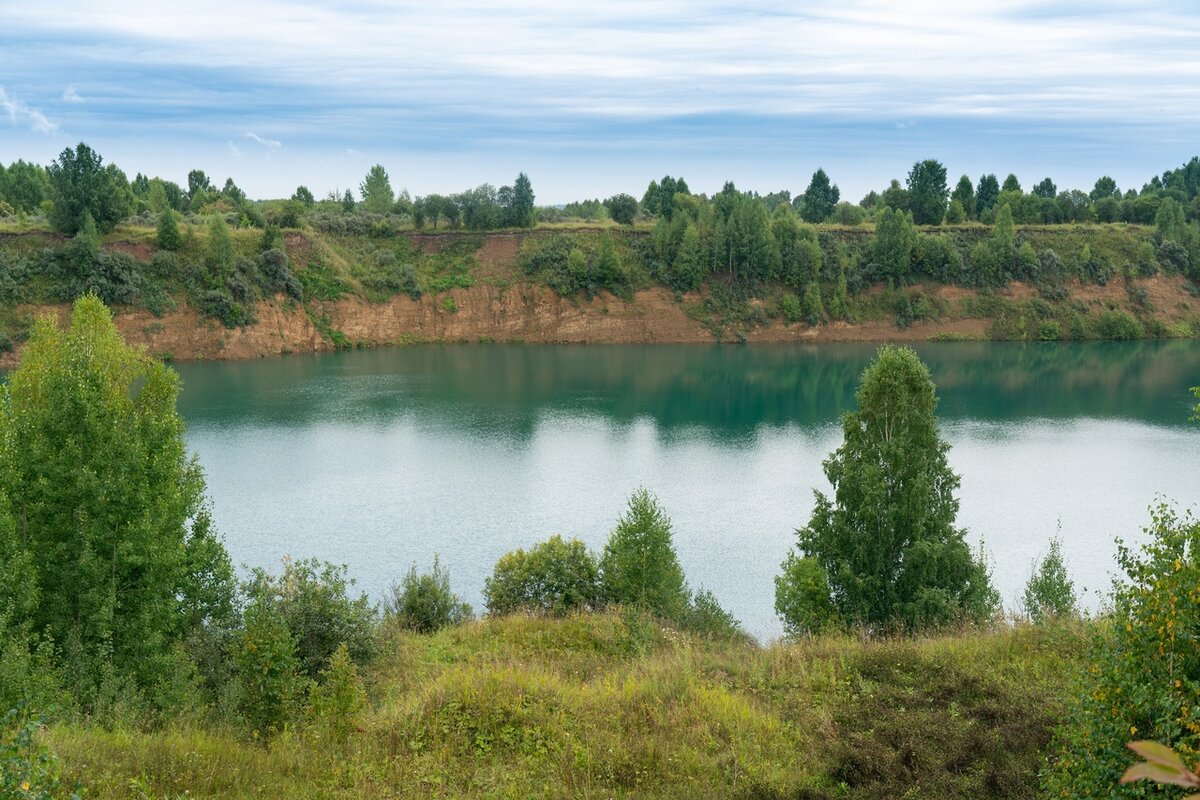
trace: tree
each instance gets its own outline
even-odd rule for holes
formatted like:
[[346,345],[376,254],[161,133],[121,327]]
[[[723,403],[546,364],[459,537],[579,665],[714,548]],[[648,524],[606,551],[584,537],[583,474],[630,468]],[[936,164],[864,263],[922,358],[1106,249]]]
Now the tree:
[[[948,445],[940,437],[934,412],[938,401],[927,369],[912,349],[884,346],[864,373],[857,394],[858,410],[843,415],[844,444],[824,462],[824,471],[834,489],[833,501],[816,491],[816,506],[807,526],[798,531],[798,552],[788,560],[813,559],[817,568],[806,566],[802,572],[809,586],[802,591],[785,578],[798,571],[794,563],[785,563],[785,576],[777,586],[777,607],[793,608],[794,598],[812,594],[822,570],[829,585],[828,599],[840,620],[878,630],[895,627],[912,630],[962,619],[982,619],[994,612],[998,599],[990,585],[986,567],[967,547],[962,530],[954,526],[958,503],[954,495],[960,481],[947,464]],[[801,615],[784,621],[791,627],[806,627],[812,623]]]
[[1050,177],[1045,177],[1042,181],[1035,185],[1032,191],[1033,195],[1046,199],[1054,199],[1057,194],[1057,187]]
[[898,180],[893,179],[886,190],[880,195],[879,202],[882,206],[890,208],[896,211],[907,211],[910,209],[911,199],[909,192],[901,186]]
[[315,199],[311,191],[304,185],[298,186],[291,199],[303,203],[306,208],[312,208],[315,203]]
[[60,330],[49,315],[36,322],[19,366],[0,390],[0,484],[6,488],[20,536],[34,570],[40,601],[32,615],[33,628],[61,646],[82,689],[92,687],[108,669],[147,685],[158,677],[174,645],[205,625],[232,614],[233,575],[227,554],[212,530],[204,502],[204,482],[198,463],[186,454],[182,421],[174,408],[179,387],[175,371],[124,344],[107,308],[92,295],[76,301],[68,330]]
[[1051,540],[1047,554],[1034,562],[1022,598],[1024,609],[1033,623],[1038,624],[1075,615],[1077,604],[1073,584],[1068,575],[1062,552],[1062,541],[1056,537]]
[[840,198],[840,189],[835,185],[831,184],[830,180],[824,170],[819,168],[813,175],[808,186],[803,195],[803,202],[801,215],[804,220],[811,223],[817,223],[825,221],[832,213]]
[[1000,192],[1000,186],[995,174],[987,174],[980,177],[975,194],[975,212],[977,218],[981,216],[993,206]]
[[946,182],[946,168],[938,161],[930,159],[915,163],[908,175],[907,184],[914,224],[923,225],[937,225],[941,223],[945,215],[949,191]]
[[1003,182],[1001,189],[1002,192],[1022,192],[1022,188],[1018,179],[1014,174],[1010,173]]
[[182,246],[183,240],[178,228],[178,217],[172,209],[166,208],[159,215],[157,226],[157,243],[160,248],[172,251],[177,250]]
[[558,535],[527,550],[518,549],[502,556],[485,582],[484,595],[489,613],[500,615],[523,611],[556,615],[599,609],[603,603],[598,562],[594,556],[579,539],[564,540]]
[[0,180],[0,199],[7,201],[16,211],[24,213],[37,213],[43,201],[50,199],[52,190],[48,173],[42,166],[19,160],[10,165]]
[[1098,179],[1089,195],[1090,199],[1095,202],[1105,198],[1109,198],[1120,199],[1120,191],[1114,179],[1106,175]]
[[975,215],[975,192],[970,178],[964,174],[960,178],[951,196],[951,202],[955,201],[959,202],[966,218],[973,219]]
[[1173,241],[1187,247],[1192,237],[1192,230],[1188,225],[1183,207],[1172,197],[1167,197],[1160,203],[1155,218],[1155,225],[1160,241]]
[[874,261],[880,277],[902,282],[908,278],[911,271],[912,257],[917,241],[917,236],[911,213],[884,207],[877,216],[873,249]]
[[372,166],[360,185],[360,190],[363,206],[366,211],[379,214],[385,214],[390,211],[395,200],[395,196],[387,172],[381,164]]
[[112,164],[105,168],[102,157],[81,141],[74,150],[64,149],[48,169],[53,205],[50,215],[50,224],[62,233],[75,234],[82,226],[86,215],[90,214],[101,232],[110,231],[129,214],[132,208],[132,193],[125,175]]
[[672,544],[671,523],[652,494],[643,488],[631,495],[626,512],[610,535],[600,560],[601,580],[606,598],[613,603],[638,607],[667,619],[674,619],[687,610],[689,599],[683,573]]
[[356,204],[352,193],[350,189],[346,189],[341,199],[341,205],[343,213],[349,213],[354,211]]
[[620,193],[605,200],[604,205],[608,210],[610,217],[619,224],[632,225],[638,211],[638,201],[632,196],[624,193]]
[[206,174],[203,170],[195,169],[189,172],[187,177],[188,193],[189,200],[196,198],[198,194],[202,194],[212,192],[214,188]]
[[514,227],[532,228],[536,222],[535,205],[535,197],[531,183],[527,175],[522,172],[517,176],[512,189],[512,199],[510,208],[509,221]]

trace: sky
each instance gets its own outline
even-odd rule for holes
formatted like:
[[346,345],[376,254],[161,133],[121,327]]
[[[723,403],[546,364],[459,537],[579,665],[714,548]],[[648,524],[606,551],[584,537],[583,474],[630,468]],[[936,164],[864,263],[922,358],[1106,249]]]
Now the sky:
[[126,0],[118,5],[64,0],[52,3],[11,2],[0,5],[0,163],[22,158],[46,164],[66,147],[84,140],[122,169],[184,182],[188,169],[203,168],[218,185],[229,175],[253,198],[285,197],[302,183],[319,195],[357,185],[372,164],[383,163],[395,186],[417,195],[511,182],[519,170],[530,174],[540,204],[554,204],[625,191],[640,196],[650,178],[683,175],[694,192],[715,192],[729,179],[745,190],[802,192],[815,168],[823,167],[850,201],[905,175],[915,160],[937,158],[956,176],[1014,172],[1026,188],[1048,175],[1062,188],[1089,188],[1102,173],[1130,189],[1200,153],[1200,5],[1193,0],[987,0],[855,0],[734,3],[710,0],[394,2],[375,0],[207,0],[203,3]]

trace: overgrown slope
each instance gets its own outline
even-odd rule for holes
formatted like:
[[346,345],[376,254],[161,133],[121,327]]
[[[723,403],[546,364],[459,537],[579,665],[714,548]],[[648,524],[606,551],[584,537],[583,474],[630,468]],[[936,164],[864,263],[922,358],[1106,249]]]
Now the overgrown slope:
[[827,638],[765,648],[694,639],[630,614],[611,613],[556,620],[515,617],[486,620],[427,636],[400,634],[385,646],[369,675],[373,705],[344,742],[295,728],[268,744],[185,722],[151,733],[59,724],[44,737],[63,760],[68,778],[81,780],[94,798],[234,797],[698,798],[1036,797],[1038,771],[1081,645],[1078,631],[1027,628],[882,642]]

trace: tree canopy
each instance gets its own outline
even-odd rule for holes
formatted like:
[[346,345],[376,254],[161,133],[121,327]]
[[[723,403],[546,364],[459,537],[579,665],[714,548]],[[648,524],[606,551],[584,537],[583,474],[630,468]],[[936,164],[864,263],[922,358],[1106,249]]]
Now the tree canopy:
[[129,214],[132,207],[132,192],[125,174],[112,164],[104,166],[101,156],[81,141],[75,149],[66,148],[49,167],[48,172],[53,204],[50,214],[50,222],[57,230],[73,235],[83,227],[87,216],[91,217],[101,232],[110,231]]
[[[998,600],[990,585],[986,567],[966,546],[963,530],[956,527],[958,477],[949,467],[946,456],[949,446],[940,436],[934,411],[938,400],[928,370],[912,349],[884,346],[864,373],[856,395],[858,408],[843,415],[844,444],[824,462],[824,471],[835,492],[832,499],[816,491],[816,506],[807,526],[798,531],[798,549],[784,565],[784,575],[777,584],[777,605],[790,611],[784,622],[793,629],[810,626],[812,613],[796,597],[828,605],[846,624],[860,624],[876,630],[895,627],[910,630],[966,619],[983,619],[993,612]],[[807,589],[796,592],[795,582],[803,578]],[[816,589],[824,579],[828,591]]]

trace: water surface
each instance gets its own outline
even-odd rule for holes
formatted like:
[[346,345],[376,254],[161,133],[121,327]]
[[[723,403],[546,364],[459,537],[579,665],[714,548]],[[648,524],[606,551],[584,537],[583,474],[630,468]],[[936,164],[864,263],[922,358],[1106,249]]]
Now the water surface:
[[[642,484],[656,493],[674,522],[677,549],[691,585],[710,589],[752,632],[766,639],[782,631],[773,613],[773,576],[812,509],[814,488],[828,491],[820,463],[840,442],[839,414],[853,407],[855,386],[875,346],[823,344],[819,346],[627,346],[434,345],[238,362],[180,364],[184,387],[180,402],[190,444],[205,468],[216,520],[237,563],[273,567],[284,554],[346,562],[362,587],[377,597],[414,562],[424,566],[439,552],[459,593],[480,608],[482,582],[500,554],[559,533],[601,547],[631,492]],[[1072,575],[1088,591],[1108,588],[1117,536],[1136,542],[1158,496],[1188,505],[1200,502],[1200,426],[1189,424],[1188,386],[1200,384],[1200,342],[1071,344],[949,343],[918,346],[939,387],[939,412],[952,466],[962,477],[960,520],[973,544],[983,540],[1005,601],[1014,604],[1031,566],[1059,526]]]

